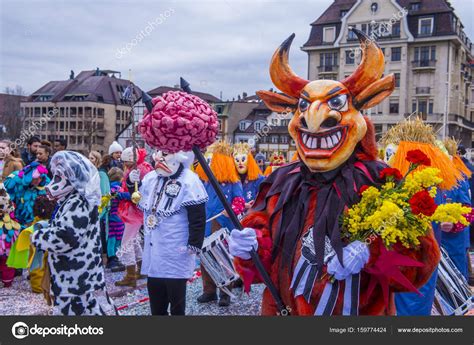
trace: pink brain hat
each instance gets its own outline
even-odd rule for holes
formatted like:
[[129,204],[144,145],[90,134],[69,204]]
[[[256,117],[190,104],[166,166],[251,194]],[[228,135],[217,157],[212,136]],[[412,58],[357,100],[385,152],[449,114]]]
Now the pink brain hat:
[[215,141],[218,129],[217,113],[212,109],[210,105],[198,97],[181,91],[170,91],[152,100],[153,107],[151,112],[145,110],[144,116],[138,125],[138,131],[147,143],[151,147],[171,153],[182,151],[191,151],[194,145],[197,145],[200,149],[204,149]]

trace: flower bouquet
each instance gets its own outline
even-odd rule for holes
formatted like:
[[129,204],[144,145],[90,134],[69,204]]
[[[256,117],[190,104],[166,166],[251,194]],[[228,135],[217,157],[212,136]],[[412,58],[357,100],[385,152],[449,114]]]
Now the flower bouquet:
[[385,247],[390,250],[391,246],[398,242],[408,248],[414,248],[420,244],[419,237],[426,235],[431,228],[432,222],[449,222],[454,224],[454,231],[460,231],[474,219],[474,210],[459,203],[436,204],[434,199],[437,193],[437,186],[443,181],[439,176],[439,170],[430,166],[430,159],[420,150],[412,150],[407,153],[406,159],[411,163],[407,175],[403,176],[398,169],[386,168],[380,172],[380,177],[386,181],[380,188],[364,186],[360,189],[361,201],[345,211],[342,217],[343,236],[350,242],[359,241],[370,243],[372,239],[380,237]]

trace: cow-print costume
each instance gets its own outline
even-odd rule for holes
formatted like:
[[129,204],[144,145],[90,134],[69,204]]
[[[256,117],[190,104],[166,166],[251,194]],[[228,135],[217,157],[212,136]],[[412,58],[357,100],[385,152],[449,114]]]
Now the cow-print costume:
[[[48,251],[48,260],[51,277],[51,291],[55,298],[55,305],[63,309],[60,314],[67,315],[82,315],[85,309],[89,308],[91,313],[95,311],[94,301],[90,298],[91,292],[105,288],[104,273],[101,263],[100,238],[98,208],[87,202],[83,196],[76,192],[72,192],[60,205],[51,223],[46,227],[40,228],[33,233],[32,241],[37,249]],[[81,307],[80,301],[88,302]]]

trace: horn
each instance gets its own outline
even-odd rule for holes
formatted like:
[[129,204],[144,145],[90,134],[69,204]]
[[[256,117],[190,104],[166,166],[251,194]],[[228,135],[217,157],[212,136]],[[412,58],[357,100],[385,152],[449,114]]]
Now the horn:
[[358,36],[362,51],[362,58],[361,62],[355,71],[348,77],[341,81],[349,90],[353,96],[357,95],[369,85],[380,79],[384,71],[384,55],[377,43],[360,30],[353,28],[350,29]]
[[295,36],[294,33],[288,37],[273,54],[270,66],[270,74],[272,81],[277,88],[287,95],[298,98],[300,97],[300,93],[303,88],[309,81],[299,77],[293,71],[289,65],[289,49]]

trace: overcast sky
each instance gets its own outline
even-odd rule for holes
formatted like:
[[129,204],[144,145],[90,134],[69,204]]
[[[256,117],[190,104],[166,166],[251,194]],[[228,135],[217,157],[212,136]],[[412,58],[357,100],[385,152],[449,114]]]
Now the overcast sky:
[[[294,31],[296,35],[290,60],[296,73],[306,76],[307,64],[307,54],[299,50],[309,36],[311,23],[329,6],[332,0],[203,0],[158,1],[154,0],[70,0],[66,1],[44,0],[0,0],[0,91],[20,84],[29,94],[51,80],[63,80],[68,78],[71,69],[77,72],[98,68],[122,71],[122,77],[128,78],[128,70],[132,70],[132,79],[137,85],[146,90],[162,85],[175,85],[181,75],[190,82],[192,89],[207,92],[228,100],[245,91],[250,94],[259,89],[267,89],[271,87],[268,71],[269,60],[276,47]],[[465,27],[469,37],[474,41],[474,0],[451,0]]]

